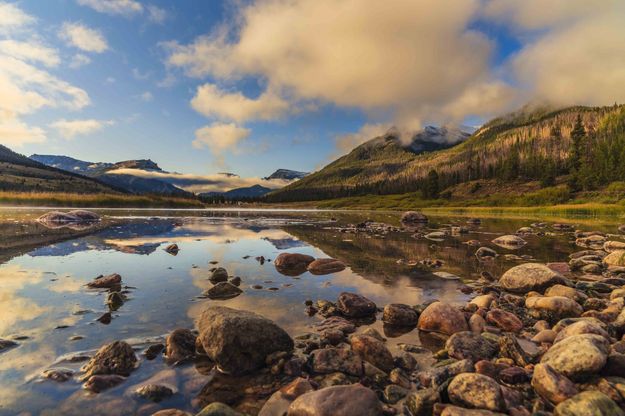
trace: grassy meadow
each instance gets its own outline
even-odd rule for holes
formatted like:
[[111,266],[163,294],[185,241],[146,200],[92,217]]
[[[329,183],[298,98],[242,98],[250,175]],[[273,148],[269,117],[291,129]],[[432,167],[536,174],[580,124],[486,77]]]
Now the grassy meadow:
[[115,208],[119,207],[134,208],[201,208],[204,206],[199,200],[171,197],[148,195],[136,195],[108,194],[104,193],[94,194],[61,193],[55,192],[20,192],[0,191],[0,206],[39,206],[62,207],[86,207]]

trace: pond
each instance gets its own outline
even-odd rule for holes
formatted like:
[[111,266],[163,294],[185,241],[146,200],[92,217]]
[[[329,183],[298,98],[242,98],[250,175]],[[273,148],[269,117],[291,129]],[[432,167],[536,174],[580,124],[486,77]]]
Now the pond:
[[[485,271],[497,277],[514,265],[527,261],[564,262],[575,247],[570,233],[555,231],[546,223],[541,232],[523,236],[528,244],[516,249],[501,248],[490,241],[530,224],[531,220],[486,218],[478,225],[467,224],[467,218],[432,217],[427,225],[416,229],[400,229],[398,213],[298,211],[153,211],[101,210],[103,221],[91,228],[47,228],[35,222],[43,210],[0,210],[0,339],[16,341],[17,345],[0,353],[0,415],[82,415],[151,414],[160,409],[175,408],[195,412],[201,409],[200,391],[213,378],[215,370],[207,370],[194,363],[168,364],[162,356],[149,361],[140,353],[148,347],[161,342],[176,328],[196,328],[195,320],[206,306],[215,304],[251,311],[269,318],[293,336],[314,331],[314,325],[324,318],[307,313],[305,301],[334,300],[343,292],[353,292],[369,298],[381,308],[390,303],[417,305],[436,299],[459,305],[470,299],[468,287]],[[135,347],[140,365],[122,384],[97,394],[86,391],[79,380],[82,357],[92,355],[102,344],[123,339]],[[272,261],[283,252],[308,254],[316,258],[332,257],[348,265],[343,271],[318,276],[307,272],[294,276],[281,274]],[[106,292],[85,287],[95,277],[114,273],[121,275],[126,301],[112,315],[108,325],[97,320],[108,311]],[[200,295],[212,286],[209,278],[216,267],[224,267],[230,276],[241,277],[241,295],[225,300],[211,300]],[[373,327],[386,337],[392,352],[400,343],[423,344],[418,330],[395,331],[378,320],[359,328]],[[168,385],[175,393],[160,403],[152,403],[132,393],[147,382]],[[477,261],[475,240],[503,255],[490,262]],[[75,373],[69,380],[60,383],[41,376],[49,368],[63,368]],[[461,233],[449,233],[441,238],[425,237],[431,231],[450,230],[452,226],[462,227]],[[582,228],[617,231],[614,224],[582,224]],[[176,256],[163,249],[174,242],[180,248]],[[428,259],[440,261],[440,267],[433,268],[424,263]],[[388,225],[362,224],[366,219]]]

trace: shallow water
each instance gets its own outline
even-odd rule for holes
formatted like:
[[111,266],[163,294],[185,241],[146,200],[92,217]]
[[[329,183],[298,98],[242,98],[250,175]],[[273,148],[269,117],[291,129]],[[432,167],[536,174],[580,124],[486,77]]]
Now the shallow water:
[[[201,374],[193,364],[170,367],[161,357],[149,362],[140,355],[140,367],[121,385],[96,395],[84,391],[77,377],[64,383],[41,379],[42,370],[59,367],[78,370],[83,363],[67,361],[69,356],[91,353],[107,342],[124,338],[140,351],[151,343],[160,342],[175,328],[194,328],[194,320],[205,306],[215,304],[253,311],[272,319],[294,336],[309,331],[321,318],[306,315],[304,301],[326,299],[334,301],[342,291],[352,291],[368,297],[381,307],[389,303],[419,304],[432,299],[462,304],[470,297],[459,290],[485,270],[496,276],[521,261],[500,257],[494,262],[482,265],[474,258],[475,247],[462,243],[474,239],[502,254],[515,254],[542,262],[564,261],[575,248],[570,233],[524,237],[529,244],[513,251],[492,245],[491,240],[530,224],[528,220],[486,219],[468,233],[436,241],[414,236],[414,232],[397,232],[385,234],[340,232],[342,227],[368,219],[399,225],[397,213],[197,211],[102,211],[106,220],[92,230],[48,229],[33,222],[40,210],[0,210],[0,339],[18,339],[19,346],[0,354],[0,415],[84,415],[151,414],[159,409],[173,407],[197,412],[196,395],[211,376]],[[350,267],[341,272],[320,277],[306,273],[294,278],[280,274],[269,260],[263,264],[255,259],[258,255],[270,259],[285,251],[340,259]],[[86,289],[85,284],[100,274],[120,273],[129,291],[129,300],[115,313],[109,326],[95,321],[107,309],[105,292]],[[224,266],[232,276],[241,276],[243,294],[230,300],[216,301],[198,298],[209,286],[210,268]],[[133,397],[132,391],[148,381],[169,385],[176,393],[158,405]],[[401,334],[389,330],[379,320],[371,326],[385,333],[391,347],[400,342],[421,344],[417,329]],[[439,259],[445,263],[439,270],[459,276],[462,280],[447,280],[433,275],[431,270],[413,264],[426,258]],[[454,225],[465,225],[466,218],[434,217],[421,233]],[[162,249],[170,243],[177,243],[181,251],[174,257]],[[586,224],[580,228],[616,231],[613,225],[590,227]]]

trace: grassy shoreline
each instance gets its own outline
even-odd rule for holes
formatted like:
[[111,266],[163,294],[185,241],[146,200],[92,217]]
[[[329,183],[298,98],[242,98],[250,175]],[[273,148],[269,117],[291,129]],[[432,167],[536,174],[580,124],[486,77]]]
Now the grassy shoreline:
[[171,197],[147,195],[100,194],[49,193],[45,192],[38,193],[18,192],[8,192],[0,191],[0,206],[26,206],[65,207],[130,208],[202,208],[205,206],[199,201],[190,199]]

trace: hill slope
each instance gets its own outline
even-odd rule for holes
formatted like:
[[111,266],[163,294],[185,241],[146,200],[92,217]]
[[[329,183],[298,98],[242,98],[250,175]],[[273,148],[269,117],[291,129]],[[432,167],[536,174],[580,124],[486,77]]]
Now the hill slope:
[[578,106],[561,109],[547,108],[524,108],[517,112],[492,120],[459,144],[437,150],[430,148],[420,153],[399,144],[398,139],[392,134],[378,137],[356,148],[351,152],[303,179],[268,195],[270,201],[314,200],[366,194],[395,194],[425,190],[433,180],[436,190],[443,190],[459,184],[484,179],[510,183],[525,181],[543,180],[547,174],[554,176],[571,174],[570,158],[572,146],[571,133],[579,116],[586,134],[578,150],[582,159],[578,174],[583,184],[578,185],[585,189],[608,184],[612,181],[625,179],[625,169],[618,160],[625,156],[625,106],[595,107]]
[[95,179],[47,166],[43,164],[30,159],[11,150],[0,144],[0,190],[26,192],[62,192],[85,193],[121,193],[120,189],[109,186]]

